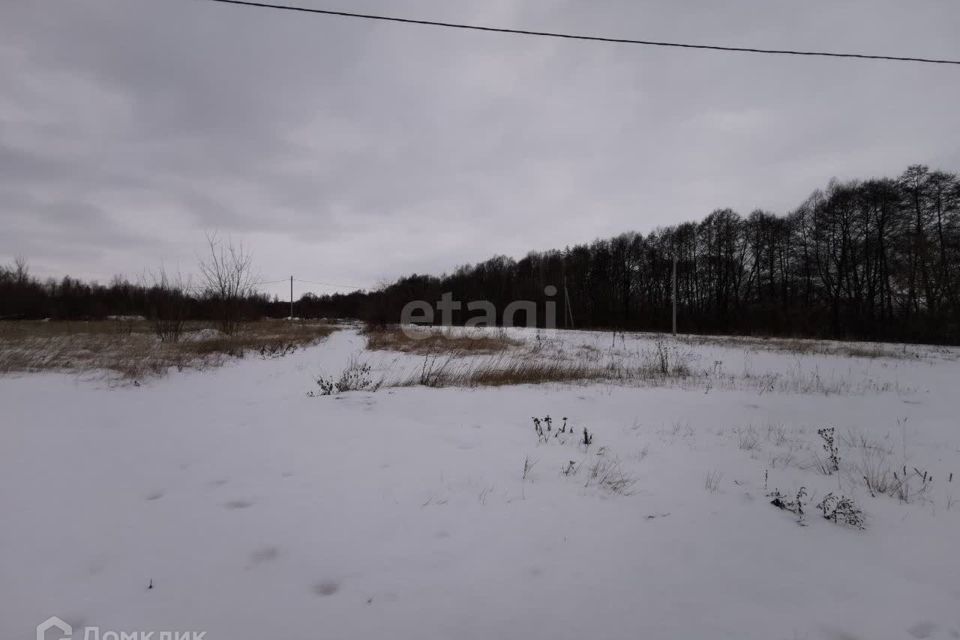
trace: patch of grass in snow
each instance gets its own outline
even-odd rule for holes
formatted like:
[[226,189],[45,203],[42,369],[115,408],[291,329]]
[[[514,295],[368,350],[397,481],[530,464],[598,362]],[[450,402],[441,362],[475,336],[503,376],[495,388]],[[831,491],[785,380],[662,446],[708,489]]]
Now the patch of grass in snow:
[[669,336],[656,336],[650,344],[620,349],[588,344],[568,343],[561,337],[543,338],[538,331],[535,341],[509,340],[502,331],[465,330],[422,328],[424,340],[412,338],[396,328],[367,330],[367,340],[369,349],[392,349],[424,357],[421,366],[389,382],[390,386],[481,387],[552,383],[582,384],[596,382],[630,386],[665,386],[704,387],[709,393],[712,389],[782,393],[837,395],[910,391],[895,381],[886,381],[849,372],[821,372],[818,366],[806,366],[799,359],[780,370],[756,371],[748,362],[741,372],[724,372],[721,360],[706,368],[696,366],[702,355]]
[[382,384],[392,387],[426,386],[436,388],[460,387],[470,388],[541,384],[572,384],[605,383],[622,386],[695,388],[754,392],[836,395],[913,391],[896,380],[890,381],[872,377],[852,370],[820,372],[819,363],[805,363],[798,357],[794,363],[782,362],[782,368],[757,370],[747,358],[742,371],[724,371],[722,360],[713,360],[710,367],[698,366],[703,354],[687,347],[689,338],[676,339],[662,334],[631,345],[625,338],[609,347],[579,342],[593,338],[589,331],[565,336],[538,331],[525,340],[522,333],[508,336],[502,329],[449,327],[367,327],[362,331],[368,351],[396,351],[411,356],[422,356],[419,365],[409,366],[409,359],[395,373],[387,372]]
[[639,364],[623,358],[612,358],[606,361],[596,361],[566,356],[562,353],[545,354],[528,351],[511,351],[468,359],[455,355],[439,356],[435,354],[426,355],[420,370],[399,381],[395,386],[466,387],[488,387],[530,384],[604,382],[623,384],[663,384],[671,380],[683,379],[692,375],[690,369],[679,364],[667,364],[666,369],[654,355],[650,361],[642,360]]
[[706,473],[704,477],[704,488],[711,493],[718,493],[720,482],[724,474],[718,470],[713,470]]
[[605,455],[598,455],[595,461],[589,467],[585,487],[595,486],[614,494],[624,496],[633,494],[633,488],[637,481],[624,472],[619,461]]
[[737,438],[738,447],[742,450],[751,451],[757,448],[760,442],[760,437],[756,429],[752,426],[745,427],[738,427],[735,431]]
[[433,356],[441,354],[450,355],[468,355],[500,353],[514,347],[519,347],[522,343],[507,336],[504,330],[492,331],[446,328],[418,327],[407,327],[401,328],[396,326],[382,327],[367,325],[363,331],[367,344],[367,349],[373,351],[386,350],[418,355]]
[[910,392],[912,388],[901,385],[899,381],[889,382],[866,376],[856,377],[852,374],[823,376],[817,367],[807,371],[798,363],[781,372],[766,372],[758,373],[746,367],[740,375],[728,375],[715,377],[716,384],[719,388],[735,390],[752,390],[761,394],[768,393],[786,393],[828,395],[847,395],[890,392]]
[[245,323],[235,335],[222,334],[206,323],[188,323],[180,342],[160,341],[150,323],[143,320],[106,320],[85,322],[75,321],[0,321],[0,373],[51,371],[79,372],[106,371],[128,381],[162,375],[172,367],[198,369],[218,366],[230,358],[241,358],[250,354],[265,358],[281,357],[301,347],[321,341],[337,328],[327,323],[306,321],[267,320]]
[[848,485],[861,485],[874,497],[884,495],[895,498],[904,503],[926,502],[933,485],[933,475],[927,470],[908,462],[908,448],[905,424],[898,420],[902,433],[901,451],[898,456],[888,434],[882,440],[872,436],[859,429],[851,429],[839,434],[832,426],[816,430],[820,440],[818,444],[823,453],[814,445],[808,461],[797,466],[801,469],[829,476],[839,473]]
[[822,355],[842,357],[863,358],[917,359],[923,357],[922,351],[915,346],[868,342],[845,342],[809,339],[771,338],[744,336],[702,336],[689,335],[678,338],[688,345],[734,348],[743,348],[758,351],[769,351],[802,355]]
[[372,367],[356,354],[351,357],[347,366],[340,374],[338,378],[319,376],[316,380],[318,389],[307,394],[309,397],[325,396],[353,391],[376,391],[383,385],[383,380],[374,381],[372,377]]
[[480,387],[561,382],[575,382],[591,380],[610,379],[604,372],[583,364],[572,363],[558,359],[547,360],[532,358],[524,354],[499,354],[475,360],[463,360],[450,356],[446,357],[426,356],[422,367],[398,382],[396,386],[463,387]]
[[[935,505],[934,477],[929,469],[909,462],[907,435],[904,420],[897,420],[902,433],[901,451],[891,441],[890,433],[878,438],[858,428],[852,428],[842,432],[832,427],[823,427],[816,429],[818,440],[804,442],[800,436],[805,429],[797,429],[789,432],[781,427],[768,430],[768,441],[774,444],[774,452],[770,458],[770,469],[784,468],[792,464],[799,470],[837,478],[837,487],[853,492],[851,496],[829,493],[818,506],[825,518],[834,522],[864,528],[864,515],[853,498],[864,490],[873,498],[884,496],[895,499],[905,504],[918,504]],[[953,478],[953,473],[945,473],[941,478],[942,494],[947,510],[951,510],[955,502],[949,488]],[[796,512],[800,499],[789,502],[776,490],[770,497],[781,499],[780,507]],[[794,464],[795,453],[803,448],[809,450],[809,459]],[[767,470],[764,483],[766,489]]]
[[849,475],[853,475],[854,480],[861,479],[872,496],[883,495],[896,495],[896,488],[898,483],[894,478],[894,467],[892,462],[894,451],[888,444],[880,440],[870,437],[861,431],[849,430],[841,439],[841,445],[850,452],[846,455]]

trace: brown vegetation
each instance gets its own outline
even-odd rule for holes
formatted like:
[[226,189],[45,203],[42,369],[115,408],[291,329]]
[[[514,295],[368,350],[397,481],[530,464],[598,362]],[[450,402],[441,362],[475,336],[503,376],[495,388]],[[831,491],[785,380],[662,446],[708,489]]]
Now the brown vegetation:
[[696,346],[713,346],[735,348],[743,348],[804,355],[825,355],[841,357],[911,359],[921,357],[915,347],[899,346],[890,344],[871,342],[839,342],[810,339],[765,338],[741,336],[706,336],[688,335],[677,338],[685,344]]
[[425,356],[421,370],[401,381],[398,386],[463,387],[504,386],[527,384],[566,383],[596,381],[629,384],[662,384],[670,380],[683,379],[693,375],[687,367],[672,366],[663,372],[645,357],[638,365],[616,360],[606,362],[592,361],[556,354],[546,355],[528,350],[508,353],[504,352],[476,359],[464,360],[461,354],[449,354],[444,356],[433,354]]
[[253,353],[259,357],[277,357],[326,338],[335,328],[327,323],[267,320],[245,324],[240,332],[228,336],[202,323],[186,323],[182,339],[178,342],[162,341],[157,337],[152,324],[139,318],[101,321],[12,321],[0,322],[0,373],[48,371],[83,372],[103,370],[127,379],[137,379],[165,373],[169,367],[201,369],[222,364],[225,359]]
[[522,343],[509,337],[503,332],[472,332],[447,329],[413,328],[402,330],[398,327],[378,327],[368,326],[364,332],[367,339],[367,349],[372,351],[377,350],[386,350],[419,355],[449,354],[456,355],[478,355],[500,353],[514,347],[519,347]]

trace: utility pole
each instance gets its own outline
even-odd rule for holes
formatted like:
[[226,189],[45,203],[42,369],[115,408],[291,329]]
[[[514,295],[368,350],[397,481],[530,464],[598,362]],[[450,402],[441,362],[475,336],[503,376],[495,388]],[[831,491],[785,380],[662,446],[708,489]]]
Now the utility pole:
[[572,309],[570,304],[568,291],[566,281],[566,277],[564,274],[563,284],[564,288],[565,310],[565,314],[564,325],[566,329],[568,326],[568,319],[569,321],[569,329],[575,329],[573,318]]
[[677,262],[676,253],[673,256],[672,281],[672,332],[675,337],[677,333]]
[[293,297],[293,277],[291,274],[290,279],[290,319],[292,320],[294,316],[293,311],[293,304],[294,306]]

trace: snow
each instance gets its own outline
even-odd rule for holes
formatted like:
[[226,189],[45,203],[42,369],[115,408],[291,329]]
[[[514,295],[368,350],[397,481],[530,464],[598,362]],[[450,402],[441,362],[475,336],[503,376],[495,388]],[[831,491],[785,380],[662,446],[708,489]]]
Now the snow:
[[[909,357],[871,358],[791,354],[734,344],[686,346],[710,379],[651,385],[597,383],[469,389],[392,388],[309,398],[316,375],[334,375],[359,353],[386,379],[417,367],[423,357],[363,351],[363,337],[345,328],[318,345],[279,359],[234,361],[217,370],[175,372],[137,387],[59,374],[0,376],[0,638],[33,639],[36,625],[55,614],[79,629],[206,631],[206,639],[382,638],[426,640],[436,638],[960,638],[960,503],[960,479],[947,480],[960,467],[958,352],[910,346]],[[859,452],[841,444],[841,474],[826,476],[809,467],[824,425],[889,445],[892,459],[934,473],[929,494],[908,504],[886,495],[872,497],[852,470]],[[867,516],[864,531],[825,521],[813,506],[829,491],[854,497]],[[548,415],[596,435],[587,449],[572,438],[539,443],[531,418]],[[759,382],[765,376],[821,377],[843,393],[800,393]],[[635,482],[627,496],[590,483],[589,468],[602,459]],[[792,496],[802,485],[811,495],[804,526],[765,497],[775,487]],[[550,333],[568,352],[583,344],[610,351],[611,334]],[[652,336],[628,336],[616,347],[625,358],[651,346]],[[756,434],[756,447],[739,448],[745,434]],[[572,460],[581,467],[574,476],[560,473]],[[719,479],[716,492],[706,488],[708,475]],[[522,479],[525,460],[534,465]]]

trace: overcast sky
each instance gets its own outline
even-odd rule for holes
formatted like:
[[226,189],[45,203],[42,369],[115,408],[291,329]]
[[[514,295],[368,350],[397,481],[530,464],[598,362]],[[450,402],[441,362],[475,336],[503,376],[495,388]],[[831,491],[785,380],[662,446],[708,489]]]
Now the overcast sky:
[[[251,248],[263,279],[297,278],[368,287],[413,271],[439,273],[498,254],[520,257],[529,250],[551,248],[703,217],[715,208],[789,210],[827,180],[896,175],[913,162],[960,171],[960,67],[718,53],[553,40],[371,22],[214,4],[200,0],[1,0],[0,22],[0,263],[24,255],[37,275],[110,279],[114,274],[137,275],[162,264],[192,272],[207,231],[218,231]],[[596,35],[777,48],[815,48],[960,59],[960,5],[956,1],[632,0],[296,0],[303,6]],[[284,285],[264,288],[285,295]]]

